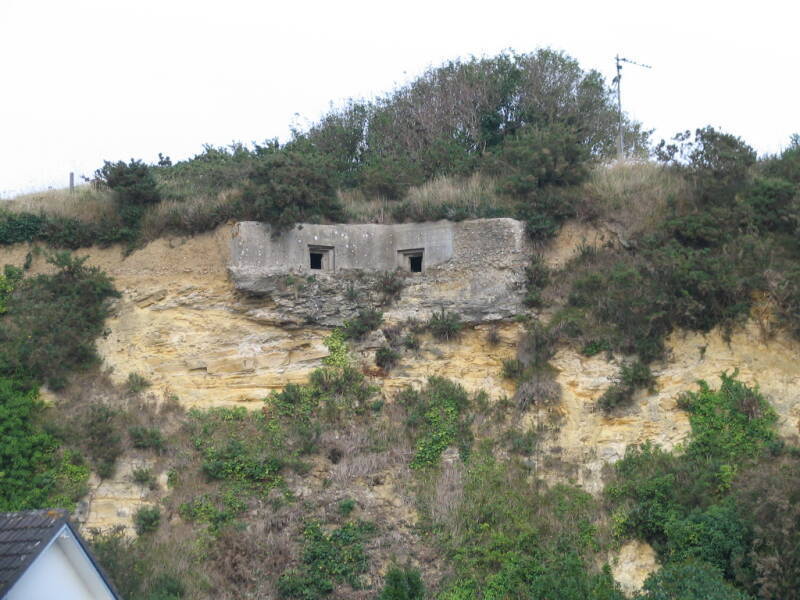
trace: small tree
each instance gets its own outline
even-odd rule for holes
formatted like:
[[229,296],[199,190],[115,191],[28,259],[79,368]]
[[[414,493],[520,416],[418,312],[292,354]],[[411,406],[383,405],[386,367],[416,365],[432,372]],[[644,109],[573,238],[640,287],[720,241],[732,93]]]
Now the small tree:
[[139,160],[131,159],[130,164],[123,161],[113,163],[105,160],[103,167],[95,172],[95,177],[116,194],[119,201],[123,204],[141,206],[158,203],[161,199],[156,182],[148,165]]

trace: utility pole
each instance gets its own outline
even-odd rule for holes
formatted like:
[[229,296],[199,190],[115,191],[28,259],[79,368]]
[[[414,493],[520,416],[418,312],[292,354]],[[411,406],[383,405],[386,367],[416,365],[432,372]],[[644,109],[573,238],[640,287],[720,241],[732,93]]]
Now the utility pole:
[[627,63],[649,69],[651,69],[651,66],[639,63],[620,56],[617,54],[615,58],[617,76],[613,79],[612,84],[616,86],[617,90],[618,110],[618,139],[617,143],[618,159],[621,162],[624,158],[623,122],[623,116],[621,102],[621,82],[622,62]]

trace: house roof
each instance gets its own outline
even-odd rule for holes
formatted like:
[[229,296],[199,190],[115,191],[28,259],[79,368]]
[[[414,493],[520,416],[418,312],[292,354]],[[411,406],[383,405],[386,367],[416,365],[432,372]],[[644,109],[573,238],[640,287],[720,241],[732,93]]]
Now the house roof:
[[0,599],[4,596],[14,585],[43,550],[48,546],[51,541],[65,526],[69,528],[85,553],[104,581],[116,597],[116,591],[94,558],[80,535],[73,529],[68,520],[69,512],[62,509],[44,509],[9,513],[0,513]]

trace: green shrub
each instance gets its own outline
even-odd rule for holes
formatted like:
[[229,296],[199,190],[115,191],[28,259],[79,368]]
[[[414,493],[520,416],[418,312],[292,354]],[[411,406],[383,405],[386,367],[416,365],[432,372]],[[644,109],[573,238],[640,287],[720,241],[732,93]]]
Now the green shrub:
[[24,212],[10,212],[0,209],[0,245],[6,245],[27,242],[43,242],[54,248],[78,249],[96,244],[104,246],[117,242],[129,242],[135,237],[135,233],[114,220],[104,219],[96,223],[88,223],[77,219],[43,214],[35,214]]
[[161,200],[155,179],[149,167],[140,160],[131,159],[129,163],[122,161],[114,163],[105,161],[103,166],[95,172],[95,178],[114,192],[120,202],[124,205],[140,206],[157,203]]
[[503,436],[503,440],[509,453],[525,456],[532,456],[537,446],[539,437],[534,430],[530,429],[524,431],[517,429],[509,429]]
[[133,447],[140,449],[151,449],[160,453],[165,450],[165,442],[162,432],[157,428],[152,428],[141,426],[131,426],[128,431]]
[[7,310],[7,303],[10,296],[18,282],[22,279],[23,275],[22,270],[11,265],[5,265],[3,273],[0,273],[0,315],[4,314]]
[[518,359],[507,359],[503,361],[502,372],[502,377],[516,381],[522,379],[525,371],[525,365]]
[[129,373],[129,375],[126,384],[128,391],[133,394],[137,394],[151,386],[151,382],[143,376],[137,373]]
[[247,505],[242,499],[244,490],[233,487],[218,493],[201,495],[181,504],[178,512],[182,519],[191,522],[206,523],[209,527],[209,531],[213,533],[217,532],[223,527],[230,524],[247,509]]
[[375,309],[364,309],[359,311],[357,316],[353,319],[346,322],[342,329],[345,339],[359,340],[366,336],[366,334],[378,328],[382,322],[383,318],[383,314],[379,311]]
[[588,174],[589,148],[585,145],[576,131],[566,126],[553,124],[547,127],[525,126],[506,139],[496,152],[494,161],[487,161],[491,166],[490,171],[500,176],[498,185],[502,192],[519,197],[529,197],[548,186],[558,186],[573,185],[582,181]]
[[316,600],[333,591],[335,584],[348,583],[354,590],[362,587],[361,575],[367,571],[368,559],[363,547],[363,541],[375,531],[375,525],[365,522],[348,523],[328,533],[316,522],[309,522],[303,531],[304,547],[302,558],[303,563],[300,569],[284,573],[278,581],[278,589],[280,596],[288,598],[300,598],[304,600]]
[[713,127],[707,126],[695,131],[693,141],[689,130],[674,136],[675,144],[667,144],[663,139],[656,149],[656,156],[662,161],[683,169],[696,186],[701,202],[706,204],[731,202],[736,191],[741,188],[747,179],[749,169],[756,161],[756,152],[738,137],[717,131]]
[[526,266],[525,271],[526,280],[525,281],[526,292],[524,300],[525,305],[529,307],[537,307],[541,305],[542,300],[541,296],[542,290],[548,285],[550,278],[550,271],[541,255],[535,255],[531,260],[530,265]]
[[581,352],[584,356],[591,357],[596,355],[602,352],[610,352],[611,348],[609,344],[606,340],[589,340],[584,346]]
[[54,389],[60,389],[65,384],[67,375],[70,371],[92,364],[96,359],[95,340],[104,330],[104,322],[109,313],[109,301],[119,296],[110,279],[98,267],[85,267],[86,258],[75,258],[67,252],[59,252],[50,256],[47,261],[58,269],[53,275],[39,275],[16,282],[13,293],[6,299],[6,313],[0,317],[0,374],[31,377],[45,381]]
[[644,389],[653,390],[655,383],[655,379],[647,365],[638,360],[632,363],[623,364],[616,379],[598,400],[598,405],[605,411],[610,411],[630,404],[637,389]]
[[427,324],[428,329],[437,340],[449,341],[458,337],[463,329],[463,324],[456,313],[445,312],[443,308],[441,312],[432,314],[430,319]]
[[104,479],[109,478],[114,474],[117,458],[122,454],[121,437],[118,431],[117,413],[107,406],[100,404],[92,404],[86,414],[83,428],[88,452],[99,476]]
[[338,508],[340,514],[345,517],[349,516],[356,507],[356,502],[352,499],[348,498],[343,500],[339,503]]
[[49,496],[53,490],[56,461],[57,439],[43,431],[39,423],[44,406],[39,399],[36,387],[20,381],[0,377],[0,511],[14,511],[45,507]]
[[411,567],[404,567],[392,566],[388,571],[385,578],[384,586],[377,600],[425,600],[425,588],[419,570]]
[[396,365],[400,357],[399,353],[388,346],[384,345],[377,350],[375,359],[376,365],[387,371]]
[[419,338],[415,335],[413,333],[409,333],[404,337],[402,342],[404,347],[410,350],[419,350],[420,346]]
[[186,592],[186,588],[182,581],[175,576],[170,574],[162,573],[154,578],[150,585],[147,600],[179,600],[185,596]]
[[777,156],[767,157],[761,166],[767,176],[783,179],[792,182],[796,184],[800,184],[800,134],[795,133],[791,136],[789,145]]
[[668,564],[649,576],[645,582],[642,591],[635,595],[635,600],[750,600],[750,596],[738,590],[724,580],[721,572],[712,566],[699,562],[687,562],[689,563]]
[[731,581],[746,563],[752,535],[746,522],[739,518],[735,504],[729,500],[719,504],[714,504],[705,509],[694,508],[685,518],[673,518],[665,524],[665,534],[667,541],[665,553],[671,562],[685,562],[690,560],[706,563],[720,570]]
[[797,220],[796,208],[792,203],[798,193],[797,185],[784,179],[759,177],[753,181],[745,195],[745,202],[752,211],[756,227],[763,232],[772,231],[781,231],[787,233],[793,233],[798,225]]
[[398,299],[405,285],[403,274],[399,269],[394,271],[388,271],[378,276],[377,288],[383,297],[384,302],[392,302]]
[[144,467],[140,467],[132,469],[132,480],[136,484],[153,490],[157,488],[157,484],[155,478],[152,473],[151,469]]
[[437,464],[442,453],[451,445],[456,444],[462,457],[466,458],[471,447],[472,437],[467,411],[472,402],[464,388],[458,384],[440,377],[430,377],[425,387],[418,392],[408,387],[398,396],[398,400],[407,410],[406,427],[416,441],[415,454],[411,462],[411,467],[417,469],[433,466]]
[[339,221],[344,215],[335,192],[333,173],[327,157],[288,150],[275,150],[259,158],[243,189],[242,203],[253,219],[270,223],[276,232],[287,229],[300,222],[317,222],[324,219]]
[[142,506],[135,512],[133,519],[135,530],[138,536],[156,531],[160,525],[161,515],[160,509],[156,506]]

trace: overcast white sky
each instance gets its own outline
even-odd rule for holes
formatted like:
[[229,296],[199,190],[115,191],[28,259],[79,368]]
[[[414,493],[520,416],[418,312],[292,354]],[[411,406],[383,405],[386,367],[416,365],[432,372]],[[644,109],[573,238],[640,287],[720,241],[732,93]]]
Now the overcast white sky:
[[152,163],[161,151],[177,161],[200,152],[204,143],[219,145],[288,136],[290,125],[312,122],[333,102],[381,94],[410,79],[427,67],[457,57],[492,55],[508,47],[523,52],[546,46],[566,51],[587,68],[597,68],[611,81],[616,53],[653,66],[651,71],[628,66],[623,73],[623,108],[662,137],[709,124],[743,137],[761,153],[779,151],[800,128],[800,44],[797,40],[800,6],[796,0],[627,2],[416,0],[397,2],[343,0],[336,2],[245,0],[0,0],[0,199],[17,192],[67,186],[69,171],[89,175],[105,160],[139,158]]

